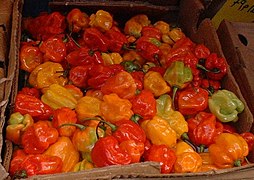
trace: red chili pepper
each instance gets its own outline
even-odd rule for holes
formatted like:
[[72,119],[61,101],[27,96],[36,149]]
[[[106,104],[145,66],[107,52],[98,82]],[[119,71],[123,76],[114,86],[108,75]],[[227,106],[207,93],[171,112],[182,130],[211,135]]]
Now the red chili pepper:
[[109,77],[111,77],[117,73],[121,71],[123,71],[123,67],[120,65],[111,65],[107,66],[100,64],[95,64],[91,69],[89,72],[89,76],[88,83],[89,86],[95,89],[100,89],[104,84]]
[[31,87],[32,88],[28,87],[24,87],[17,93],[28,95],[33,96],[39,99],[41,94],[40,93],[40,92],[37,88]]
[[57,156],[53,156],[41,154],[33,155],[28,155],[23,152],[23,150],[18,150],[14,152],[13,159],[11,160],[10,169],[10,173],[13,179],[14,178],[26,178],[35,175],[51,174],[60,173],[62,168],[63,163],[61,158]]
[[130,100],[132,104],[132,109],[135,114],[137,114],[142,117],[142,119],[146,120],[147,119],[151,119],[155,116],[157,111],[156,108],[156,100],[154,97],[153,93],[149,90],[142,90],[140,93]]
[[155,38],[159,40],[160,42],[162,35],[162,34],[160,30],[154,27],[150,26],[143,26],[141,31],[141,35],[143,36]]
[[56,109],[54,112],[52,122],[52,126],[58,130],[60,136],[64,136],[71,137],[75,131],[76,129],[76,127],[75,126],[63,127],[58,128],[63,124],[70,123],[76,123],[77,121],[77,116],[75,111],[67,107],[61,107],[63,108]]
[[174,151],[165,145],[157,145],[153,144],[149,149],[150,150],[146,151],[144,157],[145,161],[150,161],[159,162],[161,166],[161,173],[171,173],[173,169],[174,164],[177,158]]
[[25,20],[25,24],[24,29],[27,29],[32,35],[32,36],[38,40],[45,40],[52,36],[64,33],[66,26],[65,16],[61,15],[60,12],[53,12],[49,14],[45,13],[41,13],[38,17]]
[[102,167],[112,165],[121,165],[130,164],[131,160],[131,156],[126,152],[121,149],[117,140],[114,136],[105,136],[107,137],[100,138],[95,144],[91,152],[91,158],[96,167]]
[[210,50],[203,44],[197,44],[195,47],[194,52],[195,56],[199,59],[206,59],[210,54]]
[[[216,129],[216,116],[211,113],[204,112],[200,112],[193,118],[191,118],[187,120],[189,129],[188,134],[191,141],[192,142],[196,145],[199,146],[205,146],[207,147],[214,142],[214,140],[215,136],[221,133],[222,133],[222,127],[217,126],[219,128],[217,132]],[[203,150],[202,148],[201,153]]]
[[143,36],[136,41],[136,50],[138,54],[148,61],[155,63],[160,65],[160,61],[159,60],[162,55],[162,51],[160,50],[158,46],[156,46],[153,42],[153,40],[158,41],[157,39]]
[[44,152],[49,146],[57,141],[59,135],[57,129],[53,128],[50,121],[39,121],[35,123],[26,130],[22,136],[22,145],[24,149],[25,152],[29,154],[40,154]]
[[201,83],[201,87],[207,90],[212,93],[213,93],[218,90],[221,89],[221,82],[216,80],[214,80],[202,79]]
[[66,58],[67,62],[73,67],[74,66],[78,66],[96,64],[100,64],[104,61],[103,60],[99,51],[94,51],[86,47],[82,47],[78,49],[69,53]]
[[145,143],[146,139],[146,135],[143,129],[136,123],[130,120],[120,120],[115,123],[116,129],[117,130],[114,130],[112,135],[119,141],[117,142],[122,142],[128,140],[133,140],[137,142]]
[[236,133],[237,131],[235,127],[227,123],[228,124],[224,123],[223,126],[223,132],[226,133]]
[[241,133],[240,136],[242,136],[244,138],[248,145],[249,151],[251,151],[253,149],[254,145],[254,134],[250,132],[243,132],[245,133]]
[[22,115],[29,114],[33,117],[37,119],[50,119],[48,118],[52,115],[53,111],[47,104],[45,104],[39,99],[34,96],[18,93],[16,97],[15,104],[15,112],[20,112]]
[[215,80],[221,80],[227,73],[227,67],[226,60],[223,58],[219,58],[216,53],[211,53],[207,58],[205,61],[205,68],[210,72],[207,72],[207,75],[210,79]]
[[28,72],[32,72],[32,70],[36,68],[36,66],[40,65],[43,61],[43,55],[38,46],[27,44],[25,44],[21,46],[19,55],[20,63],[20,69],[21,69]]
[[198,87],[194,87],[196,88],[188,87],[190,88],[183,89],[183,90],[179,92],[178,101],[178,108],[180,112],[184,115],[191,115],[196,114],[201,111],[205,110],[208,106],[208,93],[205,89]]
[[142,71],[135,71],[130,73],[134,79],[138,90],[142,90],[143,88],[144,74]]
[[120,31],[118,31],[113,28],[109,29],[111,30],[106,31],[105,35],[109,40],[109,47],[108,47],[111,52],[116,52],[120,53],[123,49],[125,45],[126,47],[128,43],[128,41],[125,35]]
[[61,38],[57,37],[51,37],[43,41],[43,42],[39,48],[40,48],[41,52],[45,53],[44,54],[44,59],[45,61],[49,60],[54,62],[58,62],[58,63],[64,60],[66,56],[66,48],[65,44]]
[[89,77],[88,74],[90,70],[92,67],[92,65],[81,65],[71,68],[70,72],[69,73],[69,81],[74,85],[77,87],[82,88],[87,88],[87,82]]
[[166,69],[164,67],[154,66],[156,67],[152,67],[147,70],[150,71],[159,72],[162,76],[162,78],[165,73]]
[[87,26],[88,28],[89,22],[89,16],[85,13],[80,10],[81,9],[75,8],[73,9],[67,14],[66,19],[68,23],[69,26],[69,30],[72,32],[77,33],[82,30],[84,30]]
[[88,47],[93,50],[95,51],[98,50],[104,52],[106,52],[108,50],[109,46],[109,41],[107,37],[97,29],[95,28],[87,28],[84,33],[83,35],[83,39]]

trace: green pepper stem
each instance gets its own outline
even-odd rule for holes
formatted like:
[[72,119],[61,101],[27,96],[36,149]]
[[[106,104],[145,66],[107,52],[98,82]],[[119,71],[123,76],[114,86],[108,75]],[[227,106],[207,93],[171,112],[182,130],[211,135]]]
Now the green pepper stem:
[[209,70],[205,67],[203,65],[197,64],[196,66],[197,68],[202,70],[206,72],[216,73],[220,73],[220,69],[216,68],[214,68],[211,70]]
[[97,117],[86,118],[81,121],[94,120],[96,120],[104,123],[108,125],[109,126],[111,126],[109,127],[113,130],[111,131],[116,131],[117,127],[117,126],[111,123],[104,120],[103,119],[103,118],[99,116],[95,116]]
[[237,159],[239,160],[234,161],[234,166],[236,167],[240,167],[241,165],[241,160]]
[[199,151],[198,152],[200,153],[204,152],[205,148],[205,144],[204,146],[203,144],[199,146]]
[[175,108],[175,99],[176,93],[178,89],[178,87],[177,86],[173,86],[173,91],[172,102],[172,106],[173,110],[177,110]]
[[188,134],[189,133],[185,132],[181,135],[181,139],[184,140],[189,140]]
[[66,126],[74,126],[80,129],[81,130],[83,130],[87,127],[81,124],[69,123],[65,123],[67,124],[62,124],[59,126],[57,127],[60,128]]

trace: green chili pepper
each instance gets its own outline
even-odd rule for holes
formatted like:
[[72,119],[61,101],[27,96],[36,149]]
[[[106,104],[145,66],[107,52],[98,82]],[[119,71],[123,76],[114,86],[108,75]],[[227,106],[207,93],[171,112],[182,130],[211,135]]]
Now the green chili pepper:
[[184,88],[192,81],[193,77],[192,73],[191,68],[188,67],[184,65],[185,64],[181,61],[174,61],[166,70],[166,71],[164,74],[164,79],[168,82],[171,87],[173,87],[173,98],[172,96],[173,102],[173,107],[175,110],[174,105],[175,95],[177,90],[179,89],[183,89]]
[[222,122],[236,122],[238,119],[238,114],[242,112],[244,110],[244,106],[243,102],[232,92],[224,89],[223,90],[219,90],[212,95],[208,100],[209,106],[210,111]]

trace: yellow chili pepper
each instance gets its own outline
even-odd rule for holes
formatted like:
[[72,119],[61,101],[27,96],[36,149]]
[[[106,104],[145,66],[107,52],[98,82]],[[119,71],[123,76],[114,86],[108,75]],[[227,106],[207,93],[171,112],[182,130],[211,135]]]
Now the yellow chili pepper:
[[57,156],[61,158],[63,162],[62,172],[70,172],[79,161],[80,156],[78,151],[77,151],[69,138],[67,137],[61,136],[63,137],[59,137],[58,141],[50,146],[44,153],[45,154],[55,156]]
[[195,152],[184,152],[178,155],[176,161],[174,165],[174,171],[177,173],[190,173],[197,172],[198,170],[202,165],[202,159],[198,153],[194,151]]
[[104,63],[104,65],[119,64],[123,61],[123,59],[119,53],[118,53],[112,52],[114,53],[101,53],[102,58]]
[[90,19],[89,25],[92,27],[96,27],[97,28],[103,32],[108,30],[112,27],[113,23],[113,19],[112,15],[108,12],[103,10],[99,10],[95,13],[97,14],[91,14]]
[[178,155],[179,155],[185,152],[195,152],[193,148],[187,143],[181,140],[178,142],[177,142],[175,150],[175,154]]
[[219,169],[219,168],[215,166],[211,158],[209,153],[207,152],[202,152],[204,153],[199,153],[200,157],[201,155],[202,161],[202,165],[198,170],[197,172],[204,172],[212,170],[216,170]]
[[150,139],[152,143],[157,145],[164,144],[171,148],[175,146],[177,141],[177,138],[176,133],[170,126],[165,119],[162,118],[158,116],[154,116],[152,120],[146,120],[141,123],[141,126],[144,130],[148,139]]
[[144,79],[144,89],[148,89],[149,90],[157,97],[163,94],[170,92],[171,88],[168,86],[166,82],[163,78],[159,72],[151,71],[149,71],[145,74]]
[[184,37],[185,37],[185,35],[182,31],[181,29],[176,27],[176,28],[171,29],[168,34],[171,39],[175,42],[179,40]]
[[178,111],[174,111],[172,108],[172,101],[171,97],[167,94],[163,94],[156,100],[157,114],[159,116],[165,119],[169,124],[172,129],[174,129],[177,134],[177,138],[179,139],[184,138],[187,138],[183,136],[186,136],[188,131],[188,124],[183,115]]
[[215,143],[209,146],[209,150],[210,156],[215,165],[220,168],[230,168],[236,166],[241,166],[241,164],[244,160],[244,158],[248,155],[249,151],[247,142],[241,136],[237,134],[226,133],[222,133],[215,138]]
[[53,84],[49,86],[49,87],[41,97],[41,100],[46,104],[50,106],[51,108],[56,109],[63,107],[68,107],[72,109],[73,109],[76,107],[77,101],[75,97],[64,87],[58,84]]
[[102,102],[101,100],[95,97],[89,96],[85,96],[78,100],[78,101],[75,109],[79,120],[81,121],[86,118],[89,118],[94,117],[98,115],[101,115],[100,108],[100,106]]
[[41,64],[39,65],[30,73],[29,78],[28,80],[30,85],[39,89],[47,88],[52,84],[58,84],[62,86],[64,86],[68,81],[69,80],[65,77],[64,76],[64,70],[61,64],[48,61]]

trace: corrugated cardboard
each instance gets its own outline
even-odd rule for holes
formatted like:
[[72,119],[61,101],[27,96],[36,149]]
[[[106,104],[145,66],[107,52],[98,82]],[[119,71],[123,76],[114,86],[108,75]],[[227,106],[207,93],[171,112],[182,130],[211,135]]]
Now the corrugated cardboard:
[[242,92],[243,96],[246,100],[251,112],[254,112],[254,78],[253,80],[254,74],[254,66],[253,62],[254,52],[254,23],[247,23],[235,22],[224,20],[220,25],[217,31],[222,47],[224,53],[227,59],[230,66],[232,72]]
[[[96,3],[93,1],[75,2],[71,1],[59,2],[59,1],[50,3],[51,8],[55,10],[67,10],[73,7],[78,7],[84,10],[88,10],[92,11],[100,9],[104,9],[113,13],[117,13],[117,17],[123,20],[129,16],[143,12],[149,15],[149,18],[160,19],[171,21],[179,22],[182,26],[185,32],[193,41],[206,44],[212,51],[217,53],[222,56],[223,55],[216,32],[210,20],[206,18],[198,27],[197,23],[199,14],[204,10],[203,6],[201,2],[197,0],[193,0],[192,3],[184,0],[180,2],[180,6],[157,6],[149,4],[131,1],[111,1]],[[250,165],[238,168],[234,168],[203,173],[170,174],[159,174],[160,171],[158,163],[147,162],[121,166],[113,166],[72,173],[65,173],[50,175],[34,176],[29,179],[115,179],[148,179],[146,178],[155,179],[169,178],[180,179],[239,179],[242,177],[253,177],[253,165]],[[12,34],[10,54],[10,64],[8,70],[8,76],[13,76],[12,81],[13,83],[11,87],[8,91],[10,94],[10,104],[11,106],[14,102],[18,87],[18,78],[19,72],[18,65],[19,61],[18,59],[20,36],[21,17],[22,13],[23,0],[16,0],[14,4],[13,11]],[[239,121],[239,131],[249,131],[253,122],[253,117],[247,106],[245,110],[242,114]],[[224,81],[224,83],[226,88],[231,90],[237,94],[246,105],[238,86],[230,71]],[[12,146],[9,141],[5,141],[6,145],[3,165],[6,171],[4,173],[2,177],[7,174],[9,167],[10,160],[12,152]]]

